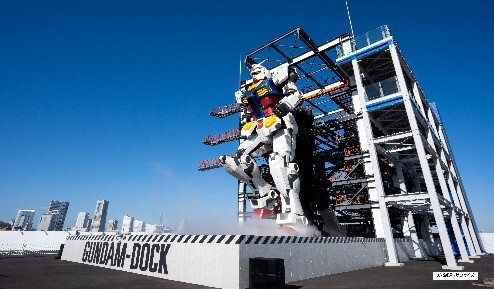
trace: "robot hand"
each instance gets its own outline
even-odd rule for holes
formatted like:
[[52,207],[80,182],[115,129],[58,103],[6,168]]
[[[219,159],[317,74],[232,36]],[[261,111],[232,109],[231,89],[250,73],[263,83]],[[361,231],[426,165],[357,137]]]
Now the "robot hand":
[[290,106],[287,104],[282,102],[282,103],[277,104],[273,109],[273,114],[280,118],[281,118],[288,114],[291,110]]
[[242,99],[244,97],[245,91],[243,90],[239,90],[235,92],[236,103],[237,102],[239,104],[243,104]]

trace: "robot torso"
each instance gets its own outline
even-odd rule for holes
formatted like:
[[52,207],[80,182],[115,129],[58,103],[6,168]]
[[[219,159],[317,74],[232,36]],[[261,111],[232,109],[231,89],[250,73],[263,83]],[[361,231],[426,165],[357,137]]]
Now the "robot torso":
[[279,103],[284,96],[281,89],[275,85],[271,79],[266,78],[256,83],[249,86],[246,92],[242,98],[242,103],[247,104],[249,109],[253,114],[254,120],[270,116],[273,114],[272,110],[275,105]]

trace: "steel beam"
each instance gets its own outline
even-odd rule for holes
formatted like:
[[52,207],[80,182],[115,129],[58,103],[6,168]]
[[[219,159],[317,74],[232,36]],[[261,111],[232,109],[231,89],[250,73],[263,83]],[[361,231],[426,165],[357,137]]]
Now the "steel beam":
[[387,136],[381,137],[374,139],[374,143],[380,144],[383,143],[389,143],[394,141],[406,139],[412,137],[412,132],[401,132],[403,133],[398,133]]
[[[354,107],[356,114],[361,113],[362,118],[356,122],[360,122],[359,137],[361,141],[361,147],[363,142],[368,145],[368,157],[370,160],[372,173],[374,177],[374,185],[377,192],[378,204],[378,208],[372,209],[375,227],[380,220],[382,227],[382,233],[384,236],[388,253],[388,266],[402,266],[404,263],[399,263],[396,248],[393,239],[389,217],[389,213],[386,204],[384,190],[376,148],[373,139],[369,116],[369,115],[365,107],[365,92],[360,75],[361,75],[358,62],[355,58],[352,63],[358,95],[354,96]],[[369,187],[373,185],[370,183]]]
[[408,94],[406,82],[404,77],[399,55],[396,47],[394,44],[389,46],[400,88],[403,94],[404,103],[415,143],[426,185],[430,198],[432,208],[438,229],[442,245],[446,259],[447,265],[443,266],[443,269],[458,270],[463,270],[463,266],[458,266],[451,245],[444,218],[443,214],[436,191],[434,182],[429,165],[424,143],[418,125],[414,110]]
[[409,237],[410,237],[412,241],[412,245],[414,253],[414,257],[417,258],[423,258],[422,252],[420,248],[419,241],[419,239],[417,235],[415,222],[414,220],[412,211],[408,211],[406,216],[404,217],[403,218],[403,232],[404,236]]

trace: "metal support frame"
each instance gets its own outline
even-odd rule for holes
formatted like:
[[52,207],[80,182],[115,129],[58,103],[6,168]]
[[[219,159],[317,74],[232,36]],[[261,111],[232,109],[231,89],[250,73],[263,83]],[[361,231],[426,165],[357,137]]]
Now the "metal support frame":
[[417,235],[416,226],[413,216],[413,214],[411,210],[409,210],[406,215],[407,216],[401,217],[404,219],[402,220],[403,226],[403,233],[405,237],[410,237],[412,241],[412,244],[415,258],[419,259],[424,257],[420,248],[419,241],[419,239]]
[[[433,137],[437,135],[440,143],[436,147],[439,151],[434,152],[438,155],[440,161],[442,162],[442,166],[437,166],[436,169],[441,186],[444,187],[443,192],[447,192],[446,180],[442,172],[444,167],[446,173],[449,175],[448,182],[449,189],[454,203],[461,212],[461,216],[471,217],[469,204],[465,201],[466,197],[460,189],[461,183],[457,176],[457,171],[455,166],[454,159],[449,150],[449,144],[439,120],[439,116],[432,112],[432,107],[429,105],[426,113],[429,120],[429,133],[427,139],[430,147],[434,148],[434,143],[438,140]],[[465,236],[470,253],[470,257],[482,254],[479,244],[477,235],[471,226],[469,227],[467,222],[460,221],[460,226]],[[455,178],[457,183],[460,186],[455,186]],[[461,259],[465,259],[463,254]],[[452,214],[456,214],[453,210]],[[425,111],[422,107],[423,113]],[[417,89],[419,93],[421,92]]]
[[[389,32],[366,47],[361,47],[358,52],[340,56],[335,63],[327,53],[338,45],[347,46],[351,40],[348,34],[342,34],[319,46],[300,28],[296,28],[246,55],[246,62],[250,63],[265,60],[264,66],[273,71],[283,64],[297,68],[300,77],[297,85],[306,98],[300,108],[314,113],[313,129],[320,180],[319,186],[330,193],[335,201],[332,205],[345,224],[352,218],[358,222],[372,215],[375,236],[385,238],[389,261],[386,265],[400,265],[393,239],[392,227],[401,215],[404,235],[412,239],[415,258],[423,257],[421,244],[426,244],[428,255],[438,255],[443,251],[447,264],[443,269],[462,270],[463,266],[458,266],[450,240],[457,242],[460,255],[460,262],[471,262],[483,254],[482,242],[445,132],[436,108],[428,102]],[[248,216],[246,209],[246,184],[238,183],[238,222],[243,223]],[[244,110],[236,105],[214,108],[210,115],[225,117]],[[432,220],[437,227],[439,240],[433,238],[431,227]],[[415,220],[420,220],[422,240],[418,239]],[[210,145],[223,142],[222,135],[211,137],[217,142],[205,142]],[[214,168],[218,165],[206,163],[203,169]],[[247,79],[240,84],[244,87],[253,80]],[[452,234],[448,233],[447,222],[451,222]],[[232,134],[227,133],[224,141],[231,140]],[[379,88],[379,98],[374,95],[375,87]],[[363,196],[368,202],[355,201]],[[349,79],[353,86],[347,86]],[[367,91],[372,97],[368,100]]]
[[438,246],[438,245],[433,237],[429,217],[430,216],[427,215],[423,216],[421,230],[422,237],[427,247],[428,253],[430,255],[435,256],[439,255]]
[[242,182],[238,181],[238,213],[237,215],[238,223],[241,224],[245,223],[247,217],[246,206],[246,184]]
[[[403,264],[399,263],[390,223],[388,210],[386,204],[384,190],[376,149],[374,145],[368,112],[365,109],[365,93],[360,76],[360,71],[358,62],[355,58],[352,63],[357,89],[357,95],[354,96],[354,109],[356,113],[362,115],[362,119],[357,120],[357,125],[359,128],[359,137],[361,141],[362,150],[365,150],[364,145],[366,142],[368,151],[367,159],[364,155],[364,161],[371,163],[373,179],[368,178],[368,186],[376,188],[378,208],[373,206],[372,212],[374,219],[374,225],[378,226],[376,219],[381,220],[382,231],[376,227],[376,236],[385,238],[388,255],[388,259],[387,266],[402,266]],[[369,168],[365,172],[370,175]],[[375,199],[370,201],[376,201]]]
[[446,259],[447,265],[443,266],[443,269],[459,270],[463,270],[463,266],[458,266],[451,245],[442,210],[436,190],[425,147],[414,111],[407,89],[406,83],[400,61],[397,49],[395,45],[390,45],[389,48],[394,65],[399,85],[403,94],[403,100],[408,117],[409,123],[412,131],[415,144],[420,163],[420,167],[422,171],[427,189],[430,199],[431,206],[436,222],[443,249]]

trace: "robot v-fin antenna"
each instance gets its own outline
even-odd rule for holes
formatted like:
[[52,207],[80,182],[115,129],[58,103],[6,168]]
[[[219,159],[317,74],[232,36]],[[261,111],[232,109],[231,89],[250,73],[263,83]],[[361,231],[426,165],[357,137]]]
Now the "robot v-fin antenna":
[[253,64],[257,64],[257,62],[249,56],[248,55],[245,59],[245,64],[249,69]]
[[239,82],[238,80],[239,85],[239,89],[241,88],[242,84],[242,54],[240,54],[239,63]]

